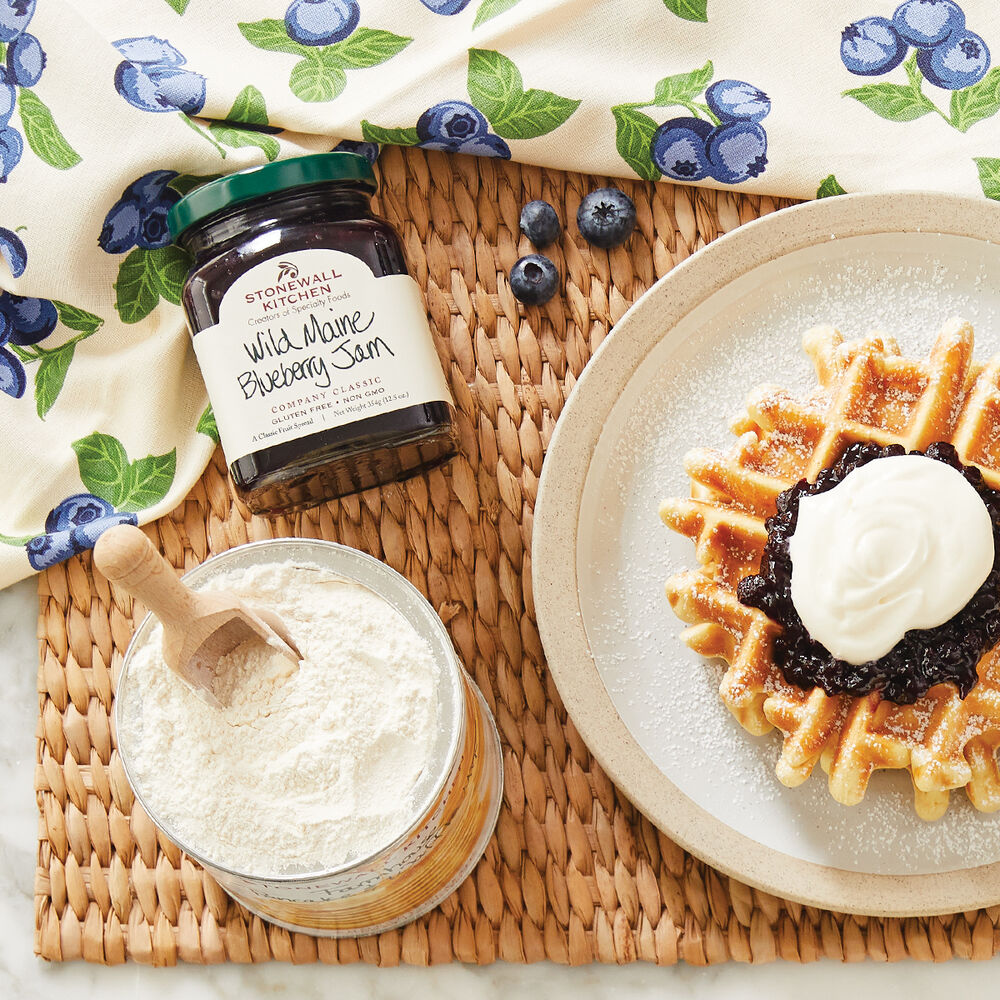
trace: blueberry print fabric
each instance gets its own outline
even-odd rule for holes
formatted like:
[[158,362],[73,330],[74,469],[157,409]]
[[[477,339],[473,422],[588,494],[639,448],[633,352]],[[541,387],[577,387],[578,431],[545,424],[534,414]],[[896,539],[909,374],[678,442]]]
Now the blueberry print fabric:
[[165,0],[0,0],[0,416],[7,431],[0,441],[0,587],[87,549],[114,522],[145,523],[172,510],[196,482],[217,445],[217,432],[179,306],[188,260],[170,241],[166,221],[171,206],[205,180],[280,158],[337,149],[376,159],[387,146],[422,147],[432,156],[470,155],[592,174],[803,198],[920,187],[1000,201],[1000,26],[993,0],[851,0],[834,4],[749,4],[742,0],[388,0]]

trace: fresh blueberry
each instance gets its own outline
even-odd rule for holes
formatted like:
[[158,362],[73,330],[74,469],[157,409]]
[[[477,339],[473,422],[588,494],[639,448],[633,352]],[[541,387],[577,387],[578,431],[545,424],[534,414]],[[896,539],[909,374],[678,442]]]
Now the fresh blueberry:
[[551,204],[543,200],[537,199],[529,202],[523,207],[520,215],[519,226],[521,231],[536,247],[543,248],[551,244],[557,240],[561,231],[561,227],[557,213]]
[[0,129],[5,128],[9,123],[15,107],[16,91],[14,86],[8,82],[5,72],[0,80]]
[[106,215],[98,242],[101,249],[110,254],[124,253],[136,245],[142,221],[142,216],[138,199],[122,199],[116,203]]
[[422,113],[417,121],[416,130],[422,145],[433,141],[439,145],[427,148],[441,148],[456,152],[463,142],[488,135],[489,124],[481,112],[472,105],[463,101],[445,101],[432,106]]
[[613,187],[598,189],[588,194],[582,199],[577,212],[577,222],[580,232],[588,242],[598,247],[609,248],[622,244],[629,238],[636,224],[636,211],[634,203],[623,191]]
[[77,552],[92,548],[102,533],[115,525],[124,524],[138,525],[138,516],[131,512],[117,512],[71,528],[71,542]]
[[905,42],[919,48],[931,48],[943,42],[953,33],[962,31],[965,27],[965,15],[959,6],[951,0],[907,0],[896,9],[892,19],[892,24]]
[[38,83],[46,63],[46,56],[37,38],[25,32],[8,45],[6,60],[9,81],[23,87],[32,87]]
[[53,303],[47,299],[26,297],[3,291],[0,295],[0,314],[12,321],[13,331],[9,338],[14,344],[25,346],[38,343],[53,332],[58,321],[58,313]]
[[120,200],[135,199],[143,205],[151,205],[165,198],[170,199],[172,204],[179,199],[180,195],[167,188],[168,183],[178,176],[177,171],[165,170],[154,170],[143,175],[127,186],[123,192]]
[[725,124],[713,129],[706,142],[706,152],[712,176],[722,183],[735,184],[757,176],[764,171],[767,161],[766,153],[767,145],[766,134],[760,124],[738,121]]
[[470,0],[421,0],[424,6],[432,12],[442,15],[453,15],[462,11],[469,4]]
[[517,260],[511,269],[509,278],[511,290],[517,299],[527,305],[540,305],[552,298],[558,288],[559,272],[553,262],[543,255],[537,254],[529,254]]
[[105,500],[90,493],[79,493],[67,497],[48,513],[45,524],[45,531],[50,533],[68,529],[94,521],[114,513],[114,506]]
[[341,41],[349,36],[358,26],[360,19],[360,8],[356,0],[293,0],[286,12],[284,21],[287,33],[292,40],[307,46],[323,46]]
[[198,73],[173,66],[153,66],[122,61],[117,68],[115,76],[115,88],[128,103],[141,110],[151,112],[170,112],[178,110],[190,114],[197,114],[204,105],[206,93],[205,78]]
[[353,152],[363,156],[370,161],[373,165],[378,158],[380,151],[379,143],[373,142],[350,140],[341,140],[332,150],[337,151]]
[[27,260],[27,250],[21,238],[11,230],[0,226],[0,253],[7,264],[13,277],[19,277],[25,272]]
[[684,181],[697,181],[709,175],[710,167],[706,152],[706,141],[712,130],[711,123],[692,117],[678,117],[665,122],[655,131],[650,148],[650,155],[658,170],[670,179]]
[[5,182],[9,173],[20,161],[23,150],[23,141],[19,132],[13,126],[8,126],[0,130],[0,183]]
[[185,57],[167,41],[153,36],[142,36],[144,37],[127,38],[113,42],[114,46],[126,61],[137,64],[156,65],[165,66],[170,65],[179,66],[186,62]]
[[0,0],[0,42],[10,42],[17,38],[27,27],[33,15],[36,5],[36,0]]
[[728,79],[715,82],[705,91],[705,100],[709,107],[721,121],[746,120],[760,123],[771,111],[771,102],[767,94],[748,83],[741,81]]
[[11,352],[5,347],[0,347],[0,391],[14,398],[22,398],[26,387],[26,373],[22,362]]
[[933,49],[921,49],[917,56],[917,65],[929,83],[944,89],[954,91],[969,87],[983,78],[990,66],[990,52],[982,38],[971,32],[963,32],[952,36],[944,43]]
[[77,554],[78,550],[74,545],[71,536],[71,529],[58,532],[43,534],[31,539],[26,546],[27,557],[32,568],[38,571],[44,570]]
[[908,47],[892,23],[886,18],[877,16],[865,18],[847,26],[842,32],[841,57],[846,68],[855,75],[870,76],[880,75],[889,72],[903,61]]

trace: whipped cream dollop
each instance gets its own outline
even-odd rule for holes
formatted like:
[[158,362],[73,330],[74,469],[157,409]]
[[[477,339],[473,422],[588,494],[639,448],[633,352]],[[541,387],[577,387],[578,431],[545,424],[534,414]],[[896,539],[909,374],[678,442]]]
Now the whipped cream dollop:
[[900,455],[874,460],[850,473],[831,490],[800,498],[796,527],[790,541],[792,603],[810,635],[837,658],[856,665],[886,655],[910,629],[929,629],[945,623],[963,608],[989,575],[995,557],[992,519],[978,492],[955,467],[921,455]]

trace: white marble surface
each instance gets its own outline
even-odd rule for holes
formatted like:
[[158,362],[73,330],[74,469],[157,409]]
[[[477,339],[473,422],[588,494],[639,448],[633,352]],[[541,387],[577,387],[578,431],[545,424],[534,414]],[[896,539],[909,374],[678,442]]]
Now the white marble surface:
[[50,965],[34,957],[32,946],[32,895],[37,817],[32,785],[36,704],[36,601],[34,581],[27,581],[0,593],[0,676],[6,696],[0,701],[0,999],[11,1000],[158,998],[209,1000],[216,998],[384,998],[388,1000],[470,1000],[533,995],[549,1000],[587,1000],[609,996],[725,998],[729,1000],[807,995],[810,1000],[832,1000],[853,993],[911,1000],[961,993],[974,996],[995,993],[996,964],[955,961],[936,967],[916,963],[844,965],[826,962],[805,966],[777,963],[752,969],[732,963],[709,969],[678,967],[660,969],[644,965],[566,969],[546,964],[525,967],[501,964],[477,969],[452,965],[430,969],[269,965],[258,967],[185,967],[157,970],[131,965],[111,969],[78,963]]

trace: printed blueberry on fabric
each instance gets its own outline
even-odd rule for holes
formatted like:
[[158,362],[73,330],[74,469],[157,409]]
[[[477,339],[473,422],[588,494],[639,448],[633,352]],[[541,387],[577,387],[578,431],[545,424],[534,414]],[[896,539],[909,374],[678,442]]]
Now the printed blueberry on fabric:
[[299,100],[311,103],[332,101],[342,93],[347,84],[346,70],[366,69],[382,64],[403,50],[413,39],[384,30],[360,26],[360,9],[356,0],[294,0],[287,9],[284,20],[266,19],[255,22],[241,22],[238,26],[244,38],[253,46],[264,51],[294,55],[300,57],[291,70],[288,87]]
[[[69,144],[56,125],[50,110],[32,90],[40,81],[47,64],[47,56],[40,40],[27,30],[36,10],[36,0],[0,0],[0,57],[4,65],[0,69],[0,183],[4,182],[22,159],[26,140],[29,147],[38,158],[57,169],[67,169],[79,163],[81,158]],[[27,257],[0,243],[0,249],[16,277],[24,270],[15,271],[14,261]],[[16,110],[21,126],[20,130],[11,123]]]
[[0,543],[24,547],[31,567],[36,570],[43,570],[93,546],[102,532],[120,523],[138,524],[137,512],[156,505],[167,496],[176,473],[176,448],[168,453],[130,461],[122,442],[110,435],[95,432],[71,443],[76,456],[80,480],[86,491],[71,494],[49,511],[42,530],[31,536],[17,537],[0,534]]
[[25,546],[29,562],[33,569],[40,571],[92,547],[102,532],[115,525],[125,523],[136,525],[138,521],[137,514],[130,512],[116,512],[110,503],[90,493],[79,493],[65,499],[49,512],[45,524],[45,532],[29,540]]
[[[767,166],[767,135],[761,123],[771,111],[771,102],[767,94],[752,84],[738,79],[724,79],[711,83],[715,68],[710,61],[699,70],[665,77],[655,85],[653,101],[622,104],[611,108],[616,124],[616,146],[621,157],[642,179],[655,180],[662,176],[672,180],[691,182],[707,179],[726,184],[737,184],[760,175]],[[670,118],[660,124],[642,110],[651,107],[682,107],[688,115]]]
[[[964,11],[954,0],[908,0],[897,7],[891,18],[871,15],[847,26],[841,34],[840,57],[847,71],[860,76],[882,76],[902,65],[907,81],[906,85],[889,82],[874,83],[844,91],[843,95],[859,102],[881,117],[894,122],[906,122],[935,113],[961,133],[1000,111],[1000,68],[990,69],[991,55],[986,41],[967,25]],[[923,89],[924,82],[952,94],[947,113]]]
[[[42,298],[20,296],[3,290],[0,294],[0,390],[14,399],[20,399],[25,393],[28,384],[27,365],[34,365],[34,395],[38,417],[44,419],[61,392],[78,344],[96,333],[105,321],[92,313],[66,303]],[[57,346],[41,346],[52,335],[60,324],[76,334]]]
[[201,74],[182,68],[186,61],[185,57],[167,41],[153,36],[121,39],[113,43],[124,58],[115,71],[115,87],[121,97],[140,110],[155,113],[181,111],[187,114],[196,114],[204,107],[206,88],[205,79]]
[[[504,13],[518,4],[521,0],[481,0],[477,8],[472,27],[474,28]],[[419,0],[428,10],[438,15],[451,16],[462,13],[470,4],[472,0]]]
[[498,52],[490,50],[470,49],[468,55],[467,88],[471,101],[448,99],[432,105],[420,115],[414,127],[385,127],[362,119],[362,134],[366,141],[403,146],[420,146],[424,148],[507,159],[512,155],[506,139],[525,140],[547,134],[562,125],[580,105],[581,101],[560,96],[550,91],[533,88],[525,89],[520,71],[510,59]]
[[363,156],[373,165],[376,161],[381,151],[379,144],[375,142],[359,141],[346,139],[339,142],[334,146],[332,151],[336,151],[353,152]]
[[[226,153],[218,138],[213,136],[211,127],[206,133],[189,118],[202,111],[206,98],[206,81],[204,76],[184,67],[187,60],[169,41],[153,36],[118,39],[112,44],[124,58],[116,68],[114,82],[118,94],[131,105],[141,111],[153,113],[179,113],[190,128],[214,145],[221,157],[225,159]],[[229,146],[246,145],[246,142],[226,142]]]
[[162,298],[174,304],[179,304],[183,282],[187,272],[189,261],[187,254],[171,243],[167,223],[167,213],[182,195],[210,178],[182,175],[170,170],[154,170],[138,178],[127,186],[106,214],[97,242],[104,252],[115,255],[128,253],[120,266],[115,286],[117,311],[123,323],[136,323],[148,316]]

